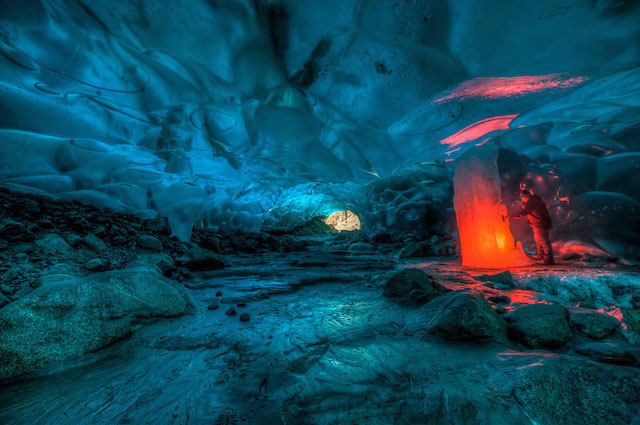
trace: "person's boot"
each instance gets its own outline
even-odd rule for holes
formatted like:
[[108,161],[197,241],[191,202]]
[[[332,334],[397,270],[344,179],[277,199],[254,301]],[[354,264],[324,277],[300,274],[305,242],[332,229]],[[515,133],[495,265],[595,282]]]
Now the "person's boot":
[[539,264],[544,265],[555,265],[555,263],[553,257],[546,257],[536,262]]

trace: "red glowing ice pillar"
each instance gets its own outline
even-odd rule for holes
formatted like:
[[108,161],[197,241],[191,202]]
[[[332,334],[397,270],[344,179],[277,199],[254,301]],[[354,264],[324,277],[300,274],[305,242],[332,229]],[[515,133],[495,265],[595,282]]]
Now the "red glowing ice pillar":
[[497,148],[491,142],[468,150],[456,160],[454,179],[454,204],[460,239],[462,262],[463,266],[477,268],[505,268],[532,264],[532,260],[526,256],[520,244],[515,244],[509,226],[507,215],[506,206],[502,203],[500,191],[500,179],[497,164]]

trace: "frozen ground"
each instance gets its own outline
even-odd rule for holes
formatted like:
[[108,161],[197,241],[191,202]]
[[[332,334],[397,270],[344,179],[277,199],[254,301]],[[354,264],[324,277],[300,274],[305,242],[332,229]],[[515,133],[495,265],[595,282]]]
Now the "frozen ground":
[[[76,360],[58,364],[27,378],[3,385],[0,395],[0,422],[4,424],[282,424],[534,424],[569,423],[618,424],[639,423],[640,372],[638,368],[596,363],[570,350],[586,338],[575,333],[567,346],[554,350],[529,349],[517,343],[448,341],[424,331],[432,312],[428,306],[407,306],[380,295],[387,277],[408,264],[398,263],[393,257],[376,253],[351,254],[334,239],[328,239],[306,252],[228,257],[233,266],[203,275],[186,283],[199,309],[197,313],[142,328],[130,338]],[[472,278],[488,271],[462,270],[457,261],[437,259],[408,265],[424,269],[450,289],[481,293],[485,298],[508,295],[507,310],[529,303],[560,301],[574,310],[576,293],[565,289],[583,278],[585,282],[624,282],[637,297],[640,286],[638,270],[616,270],[615,275],[583,267],[561,265],[547,269],[527,268],[512,270],[516,287],[504,282],[481,282]],[[565,287],[554,294],[542,294],[525,288],[542,289],[541,280]],[[618,331],[608,340],[623,344],[624,337]],[[248,323],[238,319],[242,312],[251,314]],[[237,316],[225,315],[230,306],[237,310]],[[563,280],[551,279],[562,271]]]

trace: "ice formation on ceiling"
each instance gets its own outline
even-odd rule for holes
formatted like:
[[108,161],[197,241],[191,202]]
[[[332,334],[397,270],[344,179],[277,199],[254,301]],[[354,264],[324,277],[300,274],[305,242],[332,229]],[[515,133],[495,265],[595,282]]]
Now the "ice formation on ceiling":
[[[638,155],[640,96],[640,10],[633,0],[603,0],[518,2],[484,1],[230,0],[135,1],[75,0],[26,0],[19,2],[3,1],[0,10],[0,139],[0,179],[3,186],[132,211],[144,216],[167,215],[177,236],[188,239],[193,222],[229,230],[258,230],[265,223],[281,225],[347,208],[356,212],[368,228],[425,229],[424,217],[446,209],[451,202],[451,181],[447,164],[470,147],[491,140],[528,158],[516,175],[529,178],[550,201],[565,202],[558,212],[573,230],[583,226],[594,244],[612,245],[596,224],[611,218],[594,212],[614,203],[627,214],[638,210]],[[551,170],[564,184],[545,183]]]

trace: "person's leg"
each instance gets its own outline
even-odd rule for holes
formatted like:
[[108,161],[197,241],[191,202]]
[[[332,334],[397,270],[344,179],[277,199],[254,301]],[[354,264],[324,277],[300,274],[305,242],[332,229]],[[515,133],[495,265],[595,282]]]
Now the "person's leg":
[[539,259],[543,259],[545,255],[544,253],[543,242],[541,232],[542,229],[536,226],[532,226],[533,233],[535,244],[536,244],[537,252],[534,258]]
[[554,261],[551,243],[549,237],[549,230],[547,227],[543,227],[533,226],[534,238],[537,246],[542,255],[542,259],[543,259],[545,263],[552,264],[554,263]]
[[549,235],[549,228],[544,228],[544,230],[542,234],[543,240],[544,249],[545,253],[545,258],[544,256],[545,263],[552,264],[554,264],[554,258],[553,253],[552,246]]

